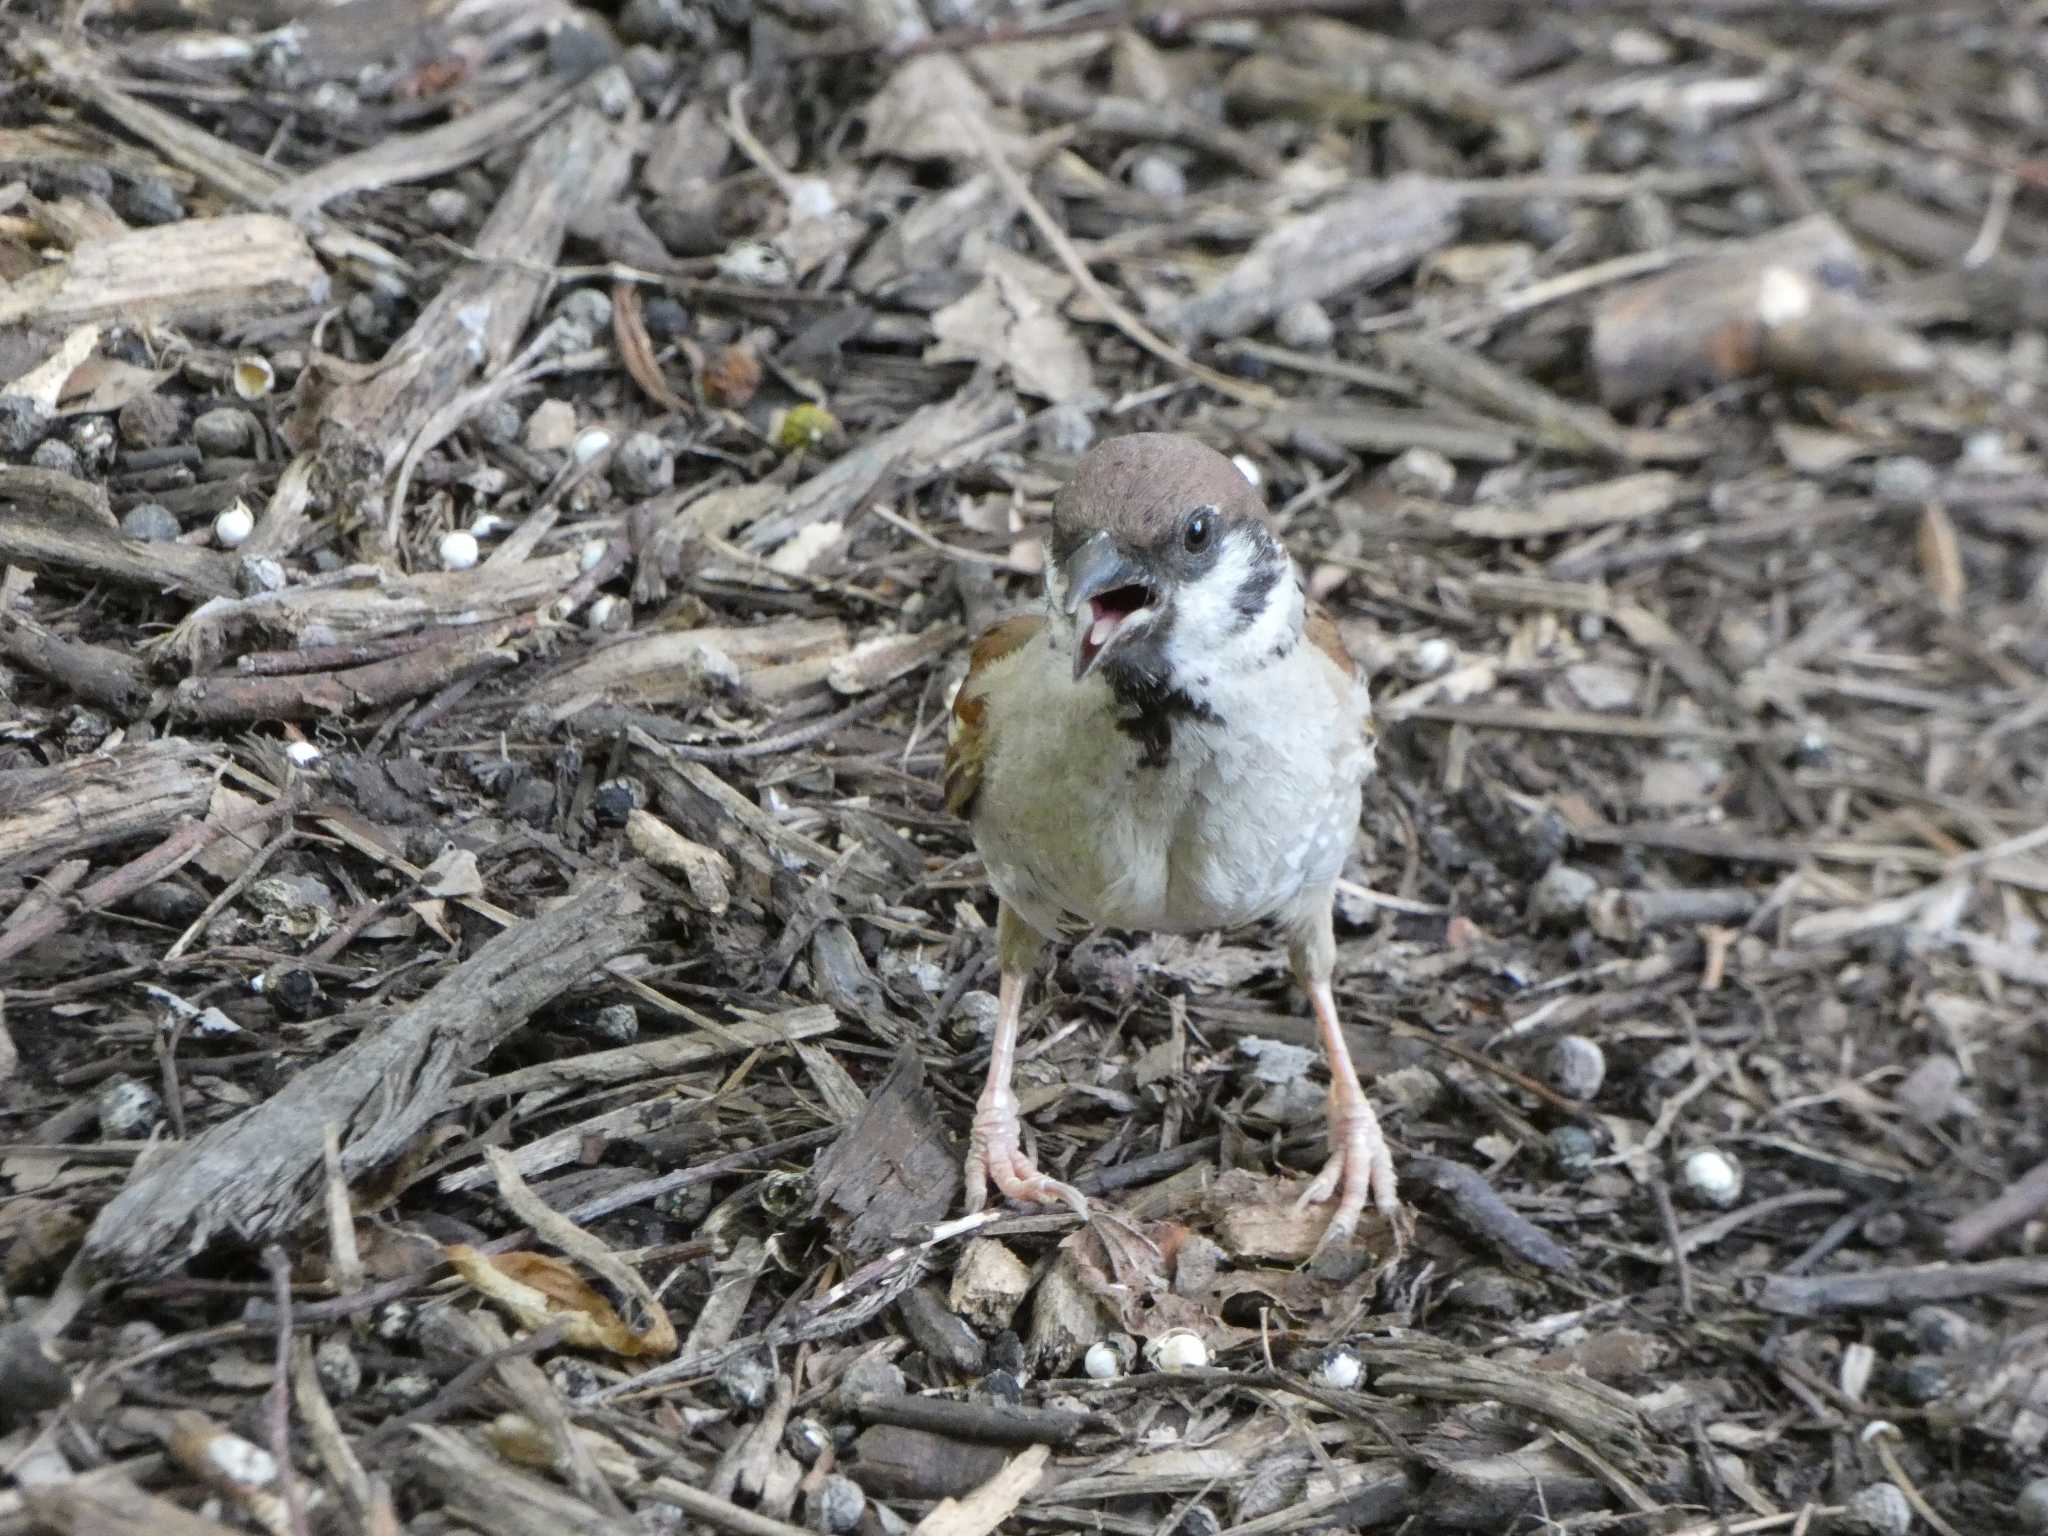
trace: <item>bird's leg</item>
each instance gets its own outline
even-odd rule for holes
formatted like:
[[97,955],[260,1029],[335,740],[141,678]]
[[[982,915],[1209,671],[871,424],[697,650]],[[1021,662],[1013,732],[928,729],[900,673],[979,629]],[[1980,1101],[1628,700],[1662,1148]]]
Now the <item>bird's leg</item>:
[[1395,1174],[1390,1152],[1371,1105],[1357,1077],[1337,1013],[1331,986],[1335,946],[1327,907],[1317,928],[1294,948],[1294,965],[1315,1012],[1331,1079],[1328,1112],[1330,1157],[1297,1204],[1297,1209],[1335,1199],[1336,1206],[1319,1248],[1349,1239],[1369,1197],[1400,1240]]
[[1089,1216],[1088,1201],[1077,1189],[1041,1173],[1022,1148],[1019,1106],[1011,1083],[1027,975],[1042,942],[1004,905],[999,916],[998,949],[1001,970],[998,1013],[987,1080],[974,1117],[965,1169],[967,1211],[978,1211],[986,1204],[990,1180],[1005,1197],[1030,1204],[1065,1203],[1085,1221]]

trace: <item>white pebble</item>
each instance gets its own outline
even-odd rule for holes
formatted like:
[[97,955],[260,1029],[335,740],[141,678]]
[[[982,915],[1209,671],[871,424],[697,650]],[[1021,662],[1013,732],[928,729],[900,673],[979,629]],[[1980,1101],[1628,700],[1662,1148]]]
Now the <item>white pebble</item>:
[[222,548],[235,549],[249,538],[254,529],[255,520],[253,514],[241,501],[238,500],[217,515],[213,525],[215,540]]
[[1316,1385],[1336,1390],[1347,1391],[1357,1387],[1363,1376],[1363,1363],[1356,1351],[1348,1347],[1339,1345],[1325,1350],[1312,1377]]
[[1604,1081],[1606,1066],[1603,1048],[1589,1037],[1566,1035],[1556,1040],[1551,1047],[1546,1064],[1547,1075],[1552,1086],[1567,1098],[1583,1101],[1596,1097]]
[[1115,1380],[1124,1373],[1124,1361],[1120,1351],[1106,1339],[1090,1345],[1084,1357],[1084,1369],[1087,1376],[1097,1380]]
[[1682,1166],[1682,1178],[1687,1193],[1700,1204],[1722,1209],[1733,1206],[1740,1197],[1743,1183],[1740,1167],[1730,1156],[1716,1148],[1702,1147],[1688,1154]]
[[630,626],[631,606],[629,600],[610,594],[599,594],[589,605],[584,615],[586,628],[594,632],[604,632],[620,630]]
[[2035,1536],[2048,1536],[2048,1475],[2034,1479],[2023,1487],[2016,1501],[2015,1507],[2023,1529]]
[[449,571],[462,571],[472,569],[479,563],[480,550],[477,538],[470,531],[457,529],[449,531],[442,536],[438,545],[438,556],[443,569]]
[[1256,463],[1246,455],[1240,454],[1232,456],[1232,462],[1249,484],[1256,488],[1262,486],[1262,475]]
[[609,430],[594,426],[578,435],[573,446],[573,457],[578,464],[588,464],[612,447],[613,437]]
[[1912,1509],[1903,1492],[1893,1483],[1887,1481],[1871,1484],[1858,1491],[1849,1501],[1844,1520],[1845,1529],[1873,1536],[1903,1536],[1911,1529],[1914,1519]]
[[494,513],[485,512],[477,515],[470,526],[470,532],[479,540],[499,537],[509,532],[515,525],[514,521]]
[[606,541],[594,539],[584,542],[579,553],[579,567],[582,572],[587,572],[595,568],[603,559],[608,548]]
[[285,750],[287,759],[297,767],[306,768],[319,761],[323,755],[320,748],[310,742],[302,741],[295,741],[288,744]]
[[1161,154],[1150,153],[1138,156],[1130,166],[1129,175],[1132,185],[1140,192],[1165,202],[1178,202],[1186,196],[1188,188],[1185,172],[1175,161]]
[[1425,678],[1434,677],[1448,670],[1455,660],[1455,650],[1449,641],[1441,637],[1426,637],[1416,643],[1411,653],[1411,668],[1417,676]]
[[1320,352],[1330,348],[1335,338],[1334,322],[1323,306],[1312,300],[1304,300],[1283,310],[1275,322],[1275,338],[1285,347],[1308,352]]
[[799,178],[790,189],[789,209],[792,216],[798,218],[819,219],[828,218],[838,210],[838,201],[829,181],[819,177]]
[[1187,1329],[1175,1329],[1152,1341],[1147,1348],[1147,1354],[1157,1370],[1169,1373],[1205,1368],[1209,1362],[1208,1348],[1199,1334]]
[[1385,472],[1389,487],[1398,494],[1429,497],[1441,500],[1449,495],[1456,485],[1458,470],[1449,458],[1436,450],[1411,446],[1390,462]]

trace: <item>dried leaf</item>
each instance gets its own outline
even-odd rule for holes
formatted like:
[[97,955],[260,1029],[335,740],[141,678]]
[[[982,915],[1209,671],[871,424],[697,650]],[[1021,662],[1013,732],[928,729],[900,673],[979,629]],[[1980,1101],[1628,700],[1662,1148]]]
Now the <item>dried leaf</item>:
[[509,1313],[521,1327],[535,1330],[555,1324],[571,1347],[600,1350],[627,1357],[668,1354],[674,1349],[674,1328],[667,1326],[644,1337],[635,1334],[613,1306],[566,1263],[548,1254],[526,1251],[488,1256],[470,1245],[457,1244],[444,1247],[443,1256],[473,1288]]
[[938,340],[923,354],[926,362],[968,360],[1006,367],[1020,390],[1050,400],[1069,400],[1091,392],[1095,384],[1087,350],[1057,309],[1071,291],[1070,281],[1002,247],[989,247],[982,281],[970,293],[931,316]]

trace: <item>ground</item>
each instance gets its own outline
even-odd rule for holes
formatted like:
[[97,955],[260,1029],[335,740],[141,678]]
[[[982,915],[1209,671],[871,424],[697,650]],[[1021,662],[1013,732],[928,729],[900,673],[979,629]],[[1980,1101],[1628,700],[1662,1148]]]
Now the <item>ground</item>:
[[[2048,1287],[2043,895],[2048,892],[2044,22],[2013,4],[1421,5],[1067,10],[887,1],[237,4],[13,7],[0,29],[0,1111],[0,1532],[435,1531],[2001,1531],[2048,1526]],[[1380,758],[1339,902],[1339,1002],[1391,1139],[1414,1227],[1309,1261],[1319,1225],[1291,1201],[1323,1159],[1315,1032],[1269,935],[1077,934],[1034,991],[1018,1085],[1039,1164],[1091,1193],[1096,1213],[962,1212],[959,1164],[993,1019],[995,905],[939,787],[946,702],[975,632],[1034,600],[1051,492],[1090,440],[1165,427],[1236,455],[1374,686]]]

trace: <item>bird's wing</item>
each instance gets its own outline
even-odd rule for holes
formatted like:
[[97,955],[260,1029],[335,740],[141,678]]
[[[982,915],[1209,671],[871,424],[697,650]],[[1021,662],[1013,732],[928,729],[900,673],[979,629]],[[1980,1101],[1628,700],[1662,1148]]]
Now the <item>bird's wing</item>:
[[1326,610],[1310,602],[1304,626],[1304,637],[1331,661],[1360,704],[1360,732],[1368,751],[1376,746],[1377,736],[1360,666],[1345,646],[1338,623]]
[[986,686],[990,667],[1024,647],[1043,627],[1045,620],[1041,615],[1021,615],[998,623],[982,633],[971,647],[968,670],[954,696],[948,723],[948,740],[942,775],[947,811],[963,818],[969,814],[981,784],[992,735],[987,722]]

